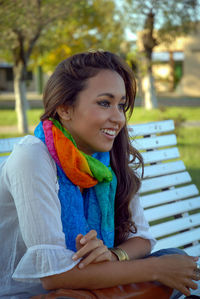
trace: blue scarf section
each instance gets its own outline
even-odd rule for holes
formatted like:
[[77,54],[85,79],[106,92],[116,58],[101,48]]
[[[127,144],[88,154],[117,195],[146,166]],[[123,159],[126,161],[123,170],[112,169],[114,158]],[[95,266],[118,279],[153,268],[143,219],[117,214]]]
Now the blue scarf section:
[[[113,178],[111,182],[99,183],[93,187],[88,189],[84,189],[83,194],[80,192],[79,188],[68,179],[61,167],[60,168],[56,163],[59,188],[58,196],[61,204],[61,219],[67,248],[76,251],[76,244],[75,240],[78,234],[86,234],[93,229],[97,231],[97,237],[102,240],[108,248],[113,247],[114,243],[114,209],[117,180],[115,175],[110,166],[110,156],[109,152],[99,152],[92,155],[110,169],[112,172]],[[42,140],[45,144],[45,137],[42,125],[42,122],[35,128],[35,136]]]

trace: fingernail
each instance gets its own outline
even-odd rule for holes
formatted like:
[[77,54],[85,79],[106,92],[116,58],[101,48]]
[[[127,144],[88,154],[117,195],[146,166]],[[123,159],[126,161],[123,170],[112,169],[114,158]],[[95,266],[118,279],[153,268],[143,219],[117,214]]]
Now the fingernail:
[[86,241],[85,237],[84,239],[83,237],[80,241],[81,244],[84,244]]
[[72,258],[74,260],[78,259],[77,258],[77,255],[75,253]]
[[79,266],[80,269],[84,267],[84,264],[82,263],[80,263]]

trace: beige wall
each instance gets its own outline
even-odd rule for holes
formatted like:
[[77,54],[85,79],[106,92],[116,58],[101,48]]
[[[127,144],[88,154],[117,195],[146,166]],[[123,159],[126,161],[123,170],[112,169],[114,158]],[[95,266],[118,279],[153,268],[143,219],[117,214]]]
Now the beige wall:
[[165,92],[169,91],[170,88],[170,84],[169,80],[170,76],[170,69],[169,64],[165,63],[166,64],[159,64],[153,65],[152,69],[155,80],[155,85],[157,92]]
[[[13,81],[7,81],[6,76],[6,74],[5,69],[0,69],[0,91],[6,91],[13,92]],[[35,91],[36,89],[36,77],[34,73],[33,74],[33,79],[28,81],[27,82],[27,91]]]
[[200,25],[197,32],[194,36],[194,34],[187,38],[184,47],[184,53],[185,57],[184,62],[184,74],[180,83],[178,91],[193,96],[200,96],[200,87],[199,89],[200,83]]
[[[178,38],[173,42],[167,45],[165,44],[161,44],[153,49],[156,52],[166,52],[170,51],[174,52],[181,51],[184,53],[183,70],[183,76],[176,89],[177,94],[184,94],[190,96],[195,96],[199,97],[200,95],[200,36],[200,23],[196,31],[197,32],[192,33],[188,36]],[[166,80],[167,78],[169,70],[164,63],[163,65],[153,66],[153,71],[155,75],[155,78],[164,77],[166,74]],[[166,91],[167,86],[167,79],[164,85],[161,79],[160,82],[156,82],[158,91],[160,91],[163,87],[165,89],[161,91]],[[138,33],[138,48],[142,51],[142,46],[140,37],[142,33]]]

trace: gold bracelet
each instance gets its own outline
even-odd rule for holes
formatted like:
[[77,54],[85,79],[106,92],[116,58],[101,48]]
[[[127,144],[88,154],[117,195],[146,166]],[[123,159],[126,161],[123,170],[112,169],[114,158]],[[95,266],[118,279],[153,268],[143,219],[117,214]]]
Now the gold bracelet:
[[113,248],[110,248],[110,251],[114,253],[117,257],[119,261],[125,261],[130,260],[128,255],[126,251],[121,248],[117,247]]

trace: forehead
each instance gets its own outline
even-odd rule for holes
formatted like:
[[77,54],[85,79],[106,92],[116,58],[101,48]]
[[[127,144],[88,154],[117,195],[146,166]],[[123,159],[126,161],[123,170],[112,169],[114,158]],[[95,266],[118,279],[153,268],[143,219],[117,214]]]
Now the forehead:
[[117,72],[109,70],[100,70],[95,76],[88,79],[87,82],[85,91],[89,91],[93,90],[97,92],[98,94],[98,91],[102,92],[111,92],[114,94],[121,94],[125,95],[126,90],[125,87],[124,81],[123,79]]

